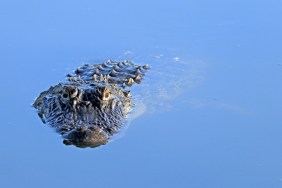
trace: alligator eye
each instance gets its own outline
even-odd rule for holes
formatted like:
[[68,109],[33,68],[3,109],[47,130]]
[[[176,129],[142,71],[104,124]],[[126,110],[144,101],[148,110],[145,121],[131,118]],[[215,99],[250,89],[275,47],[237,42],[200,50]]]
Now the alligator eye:
[[110,96],[110,92],[106,90],[105,92],[104,90],[103,96],[103,100],[107,100]]

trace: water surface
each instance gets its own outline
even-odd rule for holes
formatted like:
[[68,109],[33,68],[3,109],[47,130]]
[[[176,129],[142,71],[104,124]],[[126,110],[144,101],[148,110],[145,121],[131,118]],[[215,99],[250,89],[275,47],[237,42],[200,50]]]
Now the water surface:
[[[282,2],[277,0],[263,1],[190,1],[179,0],[169,1],[130,1],[126,0],[101,2],[87,1],[80,2],[72,1],[12,1],[0,2],[0,22],[1,91],[2,107],[0,111],[2,133],[0,145],[0,187],[170,187],[231,187],[250,188],[281,187],[282,172],[281,103],[282,91],[281,87],[282,73],[281,37],[282,27],[280,19],[282,15],[281,8]],[[140,87],[135,87],[134,92],[146,107],[144,113],[133,120],[123,137],[105,146],[94,149],[82,149],[65,146],[58,134],[42,123],[30,105],[41,91],[64,80],[64,76],[85,62],[92,60],[119,59],[131,58],[138,64],[148,63],[152,66],[151,72]]]

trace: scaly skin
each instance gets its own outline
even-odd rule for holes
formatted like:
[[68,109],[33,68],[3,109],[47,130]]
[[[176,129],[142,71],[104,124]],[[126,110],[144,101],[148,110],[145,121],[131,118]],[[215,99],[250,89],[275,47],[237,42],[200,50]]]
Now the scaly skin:
[[86,64],[74,71],[74,75],[68,74],[68,81],[50,87],[47,91],[43,91],[35,101],[33,105],[38,111],[38,114],[43,123],[50,124],[57,132],[61,134],[66,145],[74,145],[78,147],[95,147],[106,144],[109,140],[121,127],[131,109],[132,104],[130,100],[130,92],[124,89],[135,83],[140,83],[148,69],[148,65],[138,66],[129,61],[118,62],[114,61],[108,61],[101,64],[92,65]]

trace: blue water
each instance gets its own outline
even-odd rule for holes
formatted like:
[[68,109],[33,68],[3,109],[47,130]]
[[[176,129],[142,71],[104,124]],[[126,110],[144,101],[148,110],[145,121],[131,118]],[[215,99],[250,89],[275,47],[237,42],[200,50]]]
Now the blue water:
[[[122,0],[118,1],[19,1],[0,1],[0,24],[1,90],[0,95],[2,108],[0,110],[1,125],[0,158],[0,187],[130,187],[250,188],[282,187],[282,121],[281,117],[282,91],[281,87],[282,75],[282,55],[281,51],[282,35],[282,2],[278,0],[260,1],[224,0],[205,1],[197,0],[151,1],[147,0],[139,1]],[[145,113],[133,120],[122,138],[101,147],[93,149],[81,149],[64,145],[59,135],[42,123],[30,105],[41,91],[64,80],[64,75],[87,61],[122,58],[130,57],[140,64],[148,63],[152,65],[151,74],[144,80],[144,84],[136,87],[136,95],[143,94],[149,87],[143,102],[147,105]],[[156,74],[165,75],[166,71],[170,73],[168,77],[162,76],[158,80]],[[134,52],[128,55],[127,51]]]

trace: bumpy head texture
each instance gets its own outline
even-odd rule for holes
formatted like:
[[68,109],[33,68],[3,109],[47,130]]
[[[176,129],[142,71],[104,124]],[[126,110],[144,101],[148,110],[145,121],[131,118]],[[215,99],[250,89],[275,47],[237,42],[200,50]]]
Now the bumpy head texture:
[[33,105],[37,110],[42,122],[51,125],[57,132],[61,134],[66,145],[74,145],[78,147],[96,147],[107,143],[113,134],[117,133],[123,124],[127,115],[130,111],[132,106],[130,92],[127,88],[132,86],[135,83],[140,83],[143,77],[149,68],[148,65],[140,66],[134,64],[130,61],[117,62],[109,60],[101,64],[86,64],[74,71],[74,74],[67,74],[67,82],[61,83],[51,87],[46,91],[41,92]]

